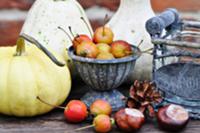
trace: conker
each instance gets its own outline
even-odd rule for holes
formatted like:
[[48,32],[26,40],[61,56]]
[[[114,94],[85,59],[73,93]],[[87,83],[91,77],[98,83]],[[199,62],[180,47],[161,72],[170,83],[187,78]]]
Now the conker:
[[136,109],[128,108],[124,108],[126,109],[122,109],[118,111],[115,115],[115,120],[116,124],[119,128],[120,129],[123,131],[130,132],[139,130],[141,128],[145,121],[145,118],[142,112]]
[[157,116],[157,120],[160,127],[161,128],[167,131],[179,131],[183,129],[187,124],[189,120],[189,114],[187,110],[181,106],[172,104],[170,105],[168,105],[163,107],[158,110]]

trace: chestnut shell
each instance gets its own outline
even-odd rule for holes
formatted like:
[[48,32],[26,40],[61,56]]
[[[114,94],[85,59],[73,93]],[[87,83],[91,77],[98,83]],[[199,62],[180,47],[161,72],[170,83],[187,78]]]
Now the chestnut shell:
[[157,115],[157,119],[159,127],[164,130],[169,131],[180,131],[184,129],[188,123],[189,121],[189,116],[187,120],[183,121],[177,121],[173,120],[167,116],[166,112],[168,108],[171,105],[166,105],[168,106],[165,106],[159,109]]
[[131,132],[139,130],[141,128],[145,121],[145,118],[144,117],[138,118],[140,117],[134,117],[127,114],[126,115],[125,109],[122,109],[118,111],[115,115],[115,122],[118,128],[122,130],[123,131],[127,132]]

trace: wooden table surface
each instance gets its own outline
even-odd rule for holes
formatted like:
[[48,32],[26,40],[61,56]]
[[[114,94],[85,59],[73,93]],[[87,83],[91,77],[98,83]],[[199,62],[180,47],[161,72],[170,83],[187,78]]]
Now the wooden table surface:
[[[64,132],[69,133],[67,132],[73,133],[73,129],[74,129],[91,124],[89,122],[85,122],[80,124],[72,124],[66,123],[66,122],[63,115],[63,111],[58,109],[55,109],[55,110],[45,115],[35,117],[31,118],[19,118],[4,116],[0,115],[0,133],[66,133]],[[84,85],[85,84],[78,82],[80,83],[75,83],[73,87],[69,98],[67,99],[73,99],[80,98],[88,89],[88,87]],[[145,123],[145,124],[142,128],[138,133],[164,133],[166,132],[162,131],[157,127],[156,122],[150,121],[149,121]],[[200,133],[200,121],[197,121],[191,120],[188,125],[186,129],[181,132],[183,133]],[[120,90],[124,93],[128,92],[129,87],[125,86],[122,86]],[[85,130],[79,132],[81,133],[90,133],[94,132],[92,128]],[[120,133],[120,131],[115,127],[114,127],[111,133]]]

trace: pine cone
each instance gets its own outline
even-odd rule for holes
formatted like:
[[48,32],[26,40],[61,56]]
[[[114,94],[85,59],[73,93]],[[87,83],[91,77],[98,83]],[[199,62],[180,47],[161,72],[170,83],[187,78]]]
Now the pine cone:
[[156,90],[156,85],[152,83],[147,81],[141,82],[140,82],[136,80],[132,86],[131,86],[129,94],[130,96],[127,101],[127,106],[130,108],[136,108],[138,109],[145,114],[147,113],[148,116],[153,117],[155,116],[155,112],[153,106],[154,104],[158,104],[158,103],[162,102],[162,97],[160,93]]

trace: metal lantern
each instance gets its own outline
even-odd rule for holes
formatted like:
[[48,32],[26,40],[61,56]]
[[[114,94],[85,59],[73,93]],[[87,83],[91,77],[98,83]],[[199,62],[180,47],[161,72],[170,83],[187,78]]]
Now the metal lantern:
[[157,84],[158,89],[162,91],[164,98],[163,104],[173,103],[181,105],[185,107],[189,111],[192,118],[200,119],[200,65],[197,58],[200,58],[200,42],[200,22],[196,21],[191,21],[181,20],[178,13],[176,9],[169,9],[154,18],[152,18],[146,22],[146,28],[150,35],[151,35],[152,41],[154,45],[153,56],[153,81]]

